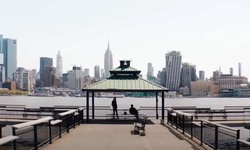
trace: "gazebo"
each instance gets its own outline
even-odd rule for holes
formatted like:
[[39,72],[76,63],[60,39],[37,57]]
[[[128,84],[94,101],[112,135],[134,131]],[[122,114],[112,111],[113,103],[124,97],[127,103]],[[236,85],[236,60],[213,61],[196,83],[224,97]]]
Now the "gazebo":
[[94,119],[95,115],[94,113],[95,109],[94,102],[94,98],[95,92],[155,92],[156,94],[156,119],[158,119],[158,95],[160,92],[162,99],[162,120],[164,120],[164,115],[165,117],[164,110],[164,92],[168,92],[168,89],[152,82],[144,79],[139,75],[141,71],[134,68],[130,66],[130,60],[120,60],[120,66],[110,71],[111,76],[98,82],[90,85],[83,89],[82,90],[82,91],[86,91],[86,121],[89,122],[89,104],[90,94],[91,92],[92,100],[92,119]]

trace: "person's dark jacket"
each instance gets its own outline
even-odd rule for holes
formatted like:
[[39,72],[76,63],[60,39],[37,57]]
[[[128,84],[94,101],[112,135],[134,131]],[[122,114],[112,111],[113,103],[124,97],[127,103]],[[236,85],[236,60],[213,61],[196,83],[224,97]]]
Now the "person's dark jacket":
[[138,114],[138,111],[133,107],[132,106],[129,110],[130,114]]
[[117,109],[117,105],[116,100],[115,102],[113,99],[112,104],[113,109]]

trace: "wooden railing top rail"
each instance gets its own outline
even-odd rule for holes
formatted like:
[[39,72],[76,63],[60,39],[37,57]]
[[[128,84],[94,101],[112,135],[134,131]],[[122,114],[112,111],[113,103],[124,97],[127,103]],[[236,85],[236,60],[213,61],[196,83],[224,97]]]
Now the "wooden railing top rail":
[[0,145],[2,145],[10,142],[15,140],[19,138],[18,136],[14,136],[10,135],[11,136],[7,136],[0,139]]
[[42,123],[47,122],[49,122],[47,121],[54,119],[51,117],[45,117],[40,119],[39,119],[26,122],[14,125],[12,125],[13,128],[18,129],[26,127],[31,126]]
[[250,146],[250,142],[249,142],[245,140],[239,139],[238,142],[245,144],[249,146]]
[[195,106],[172,106],[171,108],[174,110],[194,110],[198,108]]
[[55,125],[61,123],[63,121],[61,120],[53,120],[52,122],[51,120],[51,125]]
[[68,111],[60,113],[59,112],[59,116],[65,116],[69,114],[75,113],[77,110],[68,110]]
[[191,117],[192,117],[192,115],[188,113],[185,113],[181,111],[174,111],[175,113],[186,116]]
[[237,129],[227,126],[217,123],[211,122],[207,120],[200,120],[203,121],[205,123],[210,124],[216,126],[221,127],[225,129],[232,130],[230,131],[235,131],[235,132],[239,130],[240,129]]

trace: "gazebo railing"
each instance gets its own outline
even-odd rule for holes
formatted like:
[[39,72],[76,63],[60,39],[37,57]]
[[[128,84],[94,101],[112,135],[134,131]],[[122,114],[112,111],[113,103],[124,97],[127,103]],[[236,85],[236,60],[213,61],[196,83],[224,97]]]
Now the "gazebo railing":
[[240,130],[219,124],[213,123],[209,121],[205,120],[193,121],[193,116],[189,114],[181,112],[182,111],[176,111],[172,109],[168,109],[167,118],[167,123],[184,134],[189,136],[192,139],[199,142],[202,145],[206,145],[214,149],[239,149],[239,144],[240,134]]
[[[106,118],[107,115],[109,115],[113,114],[113,111],[111,106],[95,106],[94,108],[94,112],[95,118]],[[146,106],[141,106],[137,109],[139,112],[139,114],[147,115],[148,117],[155,118],[157,115],[156,111],[156,107]],[[129,114],[129,108],[118,108],[118,114],[123,115],[126,111],[126,114]],[[92,118],[92,106],[89,106],[90,117]],[[159,106],[158,111],[158,116],[161,117],[161,112],[162,110]],[[167,112],[167,106],[165,109],[165,112]],[[86,110],[86,107],[83,108]]]

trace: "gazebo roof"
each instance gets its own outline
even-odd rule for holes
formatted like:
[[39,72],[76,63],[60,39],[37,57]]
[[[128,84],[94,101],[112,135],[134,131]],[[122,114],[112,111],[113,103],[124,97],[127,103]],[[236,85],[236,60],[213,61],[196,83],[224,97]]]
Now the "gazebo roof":
[[140,75],[141,71],[136,69],[132,67],[130,67],[130,60],[121,60],[120,62],[120,66],[110,71],[111,76],[96,83],[90,85],[84,89],[82,90],[85,91],[109,91],[107,92],[116,91],[131,91],[129,92],[136,91],[168,91],[168,89],[150,81],[143,79]]

